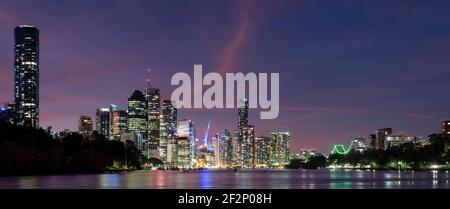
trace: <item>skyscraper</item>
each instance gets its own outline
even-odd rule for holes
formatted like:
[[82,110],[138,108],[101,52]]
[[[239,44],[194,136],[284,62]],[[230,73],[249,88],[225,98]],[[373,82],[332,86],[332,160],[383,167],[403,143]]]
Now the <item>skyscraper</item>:
[[109,108],[98,108],[96,112],[96,130],[97,130],[99,134],[103,135],[107,139],[109,139],[110,125],[110,112]]
[[15,68],[14,70],[15,92],[15,100],[17,115],[17,124],[29,127],[39,127],[39,31],[36,27],[27,25],[20,25],[15,28],[15,60],[14,64]]
[[180,120],[178,123],[177,129],[178,141],[178,164],[182,167],[186,168],[191,166],[192,160],[195,159],[197,154],[196,145],[195,140],[196,142],[196,133],[194,121],[185,119],[184,120]]
[[117,106],[111,104],[110,107],[110,111],[109,109],[110,114],[109,119],[110,119],[109,126],[110,129],[109,134],[109,139],[112,140],[120,140],[121,134],[125,132],[127,128],[127,112],[123,110],[117,110]]
[[224,167],[233,165],[233,152],[232,141],[232,137],[230,133],[227,129],[223,129],[219,134],[219,147],[218,151],[219,153],[219,165]]
[[92,133],[93,129],[93,125],[92,118],[88,116],[80,116],[78,126],[78,132],[86,138],[90,136]]
[[255,163],[257,167],[270,167],[269,155],[270,151],[270,146],[271,138],[262,136],[260,137],[256,137],[255,140]]
[[244,98],[239,100],[238,113],[238,129],[237,129],[239,148],[240,152],[239,155],[235,155],[238,166],[239,165],[247,165],[246,161],[248,156],[247,157],[247,153],[248,153],[246,140],[248,124],[248,99]]
[[272,132],[271,134],[270,132],[271,140],[271,152],[269,157],[271,161],[271,164],[275,166],[283,166],[289,163],[290,161],[290,133],[288,132]]
[[135,90],[132,94],[128,99],[127,123],[127,127],[129,132],[134,132],[137,136],[136,144],[138,149],[146,155],[148,150],[144,148],[147,147],[147,112],[146,99],[143,93],[139,90]]
[[242,153],[243,165],[247,167],[254,167],[255,163],[255,143],[254,130],[254,126],[252,125],[248,125],[243,128],[242,147]]
[[148,154],[149,158],[160,158],[159,151],[160,124],[160,90],[149,86],[147,89],[146,95],[148,112],[148,139],[149,147]]
[[169,163],[176,162],[177,158],[176,154],[177,134],[176,135],[177,129],[177,110],[173,105],[172,101],[168,100],[164,100],[163,103],[162,113],[160,121],[160,156],[162,160]]

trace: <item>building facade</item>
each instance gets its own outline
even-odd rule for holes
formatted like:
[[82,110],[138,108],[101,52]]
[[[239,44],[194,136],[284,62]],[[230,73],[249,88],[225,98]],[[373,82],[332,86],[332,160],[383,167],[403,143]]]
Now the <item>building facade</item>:
[[271,147],[269,155],[271,165],[275,166],[276,167],[281,167],[287,164],[289,164],[290,160],[290,133],[288,132],[272,132],[271,134],[270,132],[271,140]]
[[149,158],[160,158],[159,149],[160,126],[160,110],[161,106],[160,101],[160,90],[152,87],[148,87],[146,93],[147,104],[148,112],[148,135],[147,133],[148,139],[148,154]]
[[197,159],[196,158],[197,154],[196,141],[196,134],[195,123],[191,120],[183,119],[178,122],[177,131],[178,141],[178,162],[179,166],[183,168],[192,167],[192,162]]
[[147,106],[146,99],[143,93],[138,90],[134,90],[133,94],[128,98],[127,107],[127,130],[134,133],[137,139],[136,142],[136,146],[145,156],[148,154],[147,131]]
[[106,139],[109,139],[110,125],[110,112],[109,108],[98,108],[96,112],[96,130],[97,130],[99,134],[103,135]]
[[16,123],[19,125],[29,127],[39,127],[39,31],[36,27],[27,25],[23,25],[15,27],[15,60],[14,64],[15,100],[17,119]]
[[127,112],[124,110],[118,110],[116,105],[110,105],[110,118],[109,116],[110,122],[109,121],[110,126],[109,137],[110,140],[118,140],[119,142],[122,133],[124,133],[127,129]]
[[87,116],[80,116],[78,123],[78,131],[83,137],[87,138],[91,136],[93,129],[93,122],[91,117]]
[[177,160],[176,152],[177,153],[176,147],[177,141],[177,110],[171,100],[164,100],[163,103],[162,114],[160,120],[160,140],[159,144],[160,144],[159,150],[161,159],[165,162],[171,164],[175,163]]

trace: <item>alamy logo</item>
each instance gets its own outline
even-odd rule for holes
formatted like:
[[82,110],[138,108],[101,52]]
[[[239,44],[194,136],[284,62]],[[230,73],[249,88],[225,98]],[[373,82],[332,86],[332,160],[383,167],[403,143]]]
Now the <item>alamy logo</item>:
[[[270,73],[270,99],[269,96],[268,87],[269,85],[267,73],[248,73],[244,75],[243,73],[225,73],[225,82],[220,74],[215,72],[207,73],[203,78],[202,65],[194,65],[194,76],[193,83],[189,74],[182,72],[177,73],[172,76],[171,85],[175,85],[179,86],[173,92],[171,98],[174,101],[177,108],[206,108],[210,109],[215,108],[235,108],[239,99],[248,98],[249,108],[259,108],[267,111],[261,111],[260,116],[261,119],[274,119],[278,117],[279,113],[279,73]],[[203,94],[203,85],[209,86]],[[193,90],[193,98],[194,100],[192,105],[192,88]],[[224,98],[224,82],[226,85]],[[247,90],[246,87],[248,83],[248,95],[246,95]],[[235,97],[235,92],[238,95]]]

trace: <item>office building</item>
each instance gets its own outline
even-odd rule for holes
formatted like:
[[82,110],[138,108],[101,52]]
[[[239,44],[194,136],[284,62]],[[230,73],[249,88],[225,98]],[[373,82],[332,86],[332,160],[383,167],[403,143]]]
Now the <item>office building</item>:
[[149,86],[147,89],[146,94],[148,113],[147,125],[148,125],[147,133],[149,146],[148,149],[148,154],[149,158],[160,158],[159,149],[160,126],[160,90],[156,88]]
[[109,139],[112,140],[120,140],[121,134],[127,130],[127,112],[124,110],[118,110],[116,106],[112,104],[111,103],[109,113],[110,111],[110,115],[109,119],[110,119],[109,125],[110,123]]
[[197,159],[196,158],[197,154],[196,138],[196,134],[195,123],[191,120],[183,119],[178,122],[177,131],[178,141],[178,164],[182,167],[186,168],[192,166],[192,161]]
[[87,116],[80,116],[78,123],[78,131],[83,137],[88,138],[91,136],[93,129],[93,122],[91,117]]
[[134,133],[137,139],[136,144],[137,148],[146,156],[148,153],[148,149],[145,149],[148,147],[147,138],[147,106],[146,99],[143,93],[138,90],[134,90],[133,94],[128,98],[127,107],[128,105],[127,118],[127,130]]
[[23,25],[15,27],[15,51],[14,74],[14,79],[15,85],[14,89],[15,95],[15,101],[17,117],[17,124],[22,126],[31,127],[39,127],[39,31],[36,27],[27,25]]
[[218,152],[219,156],[219,166],[223,167],[227,167],[232,165],[233,163],[233,152],[232,141],[232,137],[230,133],[227,129],[223,129],[219,134],[218,146],[219,146]]
[[271,152],[269,157],[271,158],[271,164],[276,167],[282,167],[290,162],[290,133],[288,132],[272,132],[270,134],[272,142],[271,143]]
[[351,145],[351,149],[353,150],[361,153],[367,150],[368,148],[367,142],[366,138],[362,137],[354,137],[352,140]]
[[265,167],[270,167],[269,155],[270,151],[271,139],[270,137],[266,137],[262,136],[260,137],[256,137],[255,140],[255,166],[260,168]]
[[379,149],[384,150],[386,149],[386,141],[387,137],[391,135],[392,133],[392,128],[384,128],[376,131],[375,149]]
[[167,163],[174,163],[178,160],[176,155],[177,151],[176,143],[177,145],[177,110],[171,100],[164,100],[163,103],[162,114],[160,120],[160,145],[159,149],[161,160]]
[[110,125],[110,112],[109,108],[98,108],[96,112],[96,130],[97,130],[99,134],[103,135],[107,139],[109,139]]

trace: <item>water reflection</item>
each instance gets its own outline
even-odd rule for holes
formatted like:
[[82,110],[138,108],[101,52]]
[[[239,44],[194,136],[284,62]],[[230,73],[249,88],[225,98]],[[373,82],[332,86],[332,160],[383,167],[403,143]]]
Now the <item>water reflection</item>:
[[360,189],[385,188],[395,189],[426,188],[449,188],[449,181],[450,176],[448,172],[432,171],[415,172],[411,171],[394,171],[344,170],[243,170],[236,172],[226,170],[206,170],[198,172],[158,171],[138,171],[127,173],[106,174],[92,175],[66,175],[44,176],[22,177],[0,177],[0,188],[24,188],[28,189],[41,188],[49,189],[60,188],[101,188],[110,189],[121,188],[138,189],[142,188],[155,189],[161,189],[170,188],[174,189],[193,188],[203,189],[218,188],[223,188],[227,189],[236,188],[265,189],[263,188],[284,189],[294,188],[301,189],[349,189],[353,188]]

